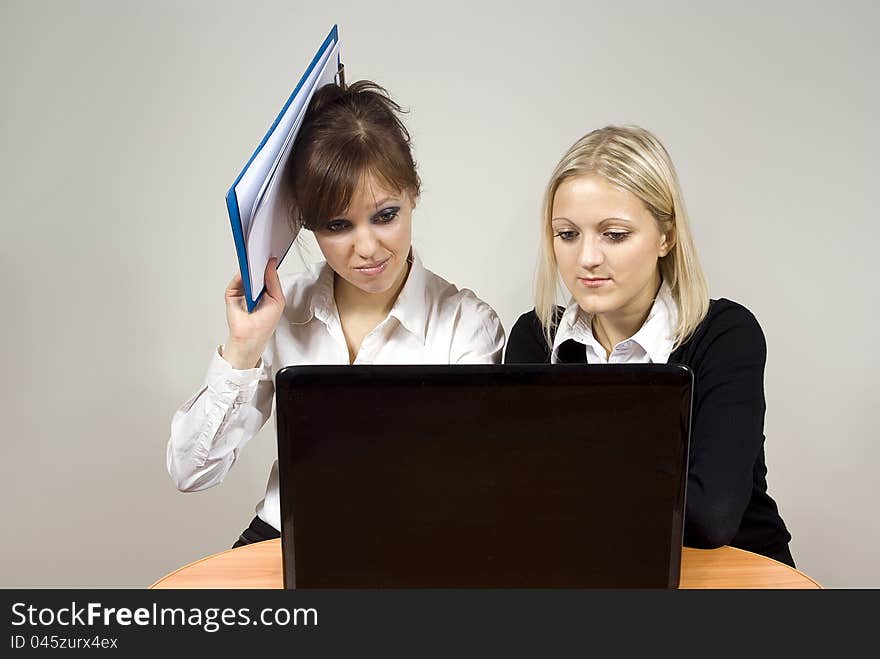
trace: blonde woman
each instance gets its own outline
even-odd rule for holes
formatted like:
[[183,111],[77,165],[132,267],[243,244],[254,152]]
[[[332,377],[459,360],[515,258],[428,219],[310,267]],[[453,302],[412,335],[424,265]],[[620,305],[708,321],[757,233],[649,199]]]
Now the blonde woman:
[[[505,355],[506,363],[677,363],[689,366],[695,378],[684,544],[703,548],[730,545],[759,553],[794,566],[788,544],[791,537],[767,489],[763,426],[765,406],[763,383],[766,348],[763,332],[754,316],[745,307],[726,299],[711,300],[696,252],[675,171],[666,149],[656,137],[642,128],[609,126],[592,132],[577,141],[560,160],[547,185],[541,231],[541,254],[534,310],[521,316],[511,331]],[[566,308],[556,306],[557,278],[561,279],[571,296]]]

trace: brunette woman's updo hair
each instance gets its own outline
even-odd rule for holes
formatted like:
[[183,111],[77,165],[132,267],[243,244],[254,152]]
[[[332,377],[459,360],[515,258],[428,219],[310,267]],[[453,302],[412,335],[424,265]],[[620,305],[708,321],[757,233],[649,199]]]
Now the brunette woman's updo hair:
[[414,201],[418,198],[421,184],[411,150],[411,137],[399,117],[403,111],[384,88],[370,81],[362,80],[345,87],[334,84],[325,86],[316,91],[310,103],[293,147],[290,176],[287,182],[292,199],[291,218],[295,226],[314,230],[324,222],[339,215],[348,207],[354,192],[365,175],[371,174],[388,190],[400,193],[408,193]]

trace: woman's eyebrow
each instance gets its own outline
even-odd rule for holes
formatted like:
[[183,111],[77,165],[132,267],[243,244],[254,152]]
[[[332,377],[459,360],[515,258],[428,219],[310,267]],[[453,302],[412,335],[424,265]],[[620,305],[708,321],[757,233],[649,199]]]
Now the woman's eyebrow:
[[[600,227],[604,226],[610,223],[618,222],[633,225],[634,221],[628,218],[613,216],[611,217],[607,217],[600,220],[593,226]],[[563,222],[571,224],[577,224],[567,217],[555,217],[551,219],[551,224],[558,222],[562,223]]]
[[390,201],[394,202],[399,203],[396,197],[392,196],[387,196],[375,202],[375,208],[379,208]]

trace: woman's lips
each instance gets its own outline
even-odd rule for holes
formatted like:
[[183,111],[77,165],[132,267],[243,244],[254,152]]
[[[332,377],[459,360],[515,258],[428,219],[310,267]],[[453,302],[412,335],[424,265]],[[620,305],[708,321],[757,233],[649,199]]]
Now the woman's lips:
[[578,281],[584,286],[591,288],[598,288],[610,283],[612,279],[608,278],[578,278]]
[[353,268],[358,272],[367,276],[375,276],[381,273],[385,270],[390,259],[390,257],[383,261],[378,263],[374,265]]

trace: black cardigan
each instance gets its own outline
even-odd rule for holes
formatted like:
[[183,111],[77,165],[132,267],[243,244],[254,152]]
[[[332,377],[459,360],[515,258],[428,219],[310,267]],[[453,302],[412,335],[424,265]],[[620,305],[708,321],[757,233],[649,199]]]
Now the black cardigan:
[[[687,365],[694,373],[693,411],[684,536],[684,545],[702,548],[711,548],[728,545],[755,552],[794,566],[788,543],[791,537],[772,498],[767,493],[763,427],[765,407],[763,381],[766,350],[764,335],[755,317],[743,306],[726,299],[711,300],[708,313],[692,336],[670,355],[668,362]],[[532,311],[521,316],[510,332],[505,354],[505,363],[550,363],[550,351],[537,315]],[[559,353],[560,361],[585,361],[585,347],[573,341],[567,341]]]

